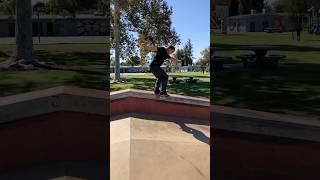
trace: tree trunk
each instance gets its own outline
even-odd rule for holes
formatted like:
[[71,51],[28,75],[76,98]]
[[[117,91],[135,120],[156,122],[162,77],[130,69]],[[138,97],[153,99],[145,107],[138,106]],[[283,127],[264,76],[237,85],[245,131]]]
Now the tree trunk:
[[120,16],[119,8],[117,3],[115,3],[115,36],[115,77],[114,81],[116,82],[120,82],[121,81],[120,72],[120,18],[119,20]]
[[34,61],[33,56],[33,49],[32,28],[32,13],[31,0],[16,0],[16,49],[15,60],[22,60],[22,59],[26,62],[30,62]]

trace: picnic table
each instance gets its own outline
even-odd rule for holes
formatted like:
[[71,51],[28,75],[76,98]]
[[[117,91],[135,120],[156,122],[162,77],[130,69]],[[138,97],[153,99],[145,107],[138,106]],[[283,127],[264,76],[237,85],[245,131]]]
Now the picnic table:
[[273,67],[277,66],[277,65],[279,61],[284,59],[287,56],[279,55],[272,55],[266,56],[268,52],[268,51],[272,49],[272,46],[244,46],[240,48],[242,49],[240,50],[250,50],[254,52],[254,54],[246,54],[239,56],[237,56],[237,58],[242,60],[244,67],[248,67],[250,65],[248,64],[253,64],[254,66],[261,67],[268,67],[272,66]]
[[172,77],[172,80],[169,80],[170,84],[178,84],[183,80],[178,80],[178,77]]
[[200,79],[197,79],[193,77],[190,77],[184,81],[187,83],[195,83]]
[[232,57],[226,57],[218,56],[214,56],[213,59],[212,64],[213,62],[213,71],[217,71],[223,69],[225,63],[233,61]]
[[[199,81],[200,80],[193,77],[189,77],[186,79],[184,79],[185,84],[186,83],[195,83]],[[170,84],[178,84],[182,82],[183,80],[179,80],[178,77],[174,77],[176,76],[172,77],[172,80],[169,80]]]

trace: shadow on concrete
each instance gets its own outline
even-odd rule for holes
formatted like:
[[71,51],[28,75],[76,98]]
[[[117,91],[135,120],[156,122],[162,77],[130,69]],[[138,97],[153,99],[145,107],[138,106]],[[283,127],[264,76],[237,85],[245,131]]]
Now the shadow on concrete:
[[190,124],[203,125],[210,126],[209,120],[203,120],[189,119],[177,117],[173,117],[154,115],[141,114],[131,113],[127,113],[129,114],[124,114],[116,116],[111,117],[110,121],[115,121],[123,119],[128,117],[132,117],[142,119],[148,120],[152,119],[154,121],[160,121],[171,122],[175,123],[180,126],[180,127],[183,131],[193,135],[196,139],[200,141],[209,145],[210,145],[210,137],[208,137],[202,132],[196,129],[190,127],[185,124]]
[[185,124],[186,123],[180,122],[176,122],[181,128],[183,131],[193,135],[196,139],[200,141],[209,145],[210,145],[210,138],[208,137],[202,132],[196,129],[190,127]]

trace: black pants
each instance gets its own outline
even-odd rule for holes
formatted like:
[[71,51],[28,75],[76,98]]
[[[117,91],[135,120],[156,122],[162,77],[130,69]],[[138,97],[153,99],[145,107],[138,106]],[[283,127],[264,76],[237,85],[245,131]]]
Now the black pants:
[[157,79],[156,81],[155,88],[155,92],[160,92],[160,84],[161,86],[161,92],[166,92],[167,85],[168,81],[168,76],[167,74],[161,67],[157,66],[152,66],[151,65],[150,70]]

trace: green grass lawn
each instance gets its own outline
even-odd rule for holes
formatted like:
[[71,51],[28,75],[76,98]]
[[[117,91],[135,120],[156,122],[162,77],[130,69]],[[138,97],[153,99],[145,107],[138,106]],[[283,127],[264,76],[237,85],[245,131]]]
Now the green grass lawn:
[[[316,36],[305,33],[302,36],[302,41],[298,42],[291,39],[291,33],[270,34],[266,33],[241,33],[229,35],[212,34],[212,40],[216,47],[235,47],[241,45],[253,45],[257,44],[262,45],[277,45],[279,49],[269,53],[276,54],[286,55],[287,59],[276,69],[238,69],[221,71],[214,74],[213,87],[214,93],[213,100],[214,104],[247,108],[265,111],[307,116],[320,117],[320,40],[320,36]],[[253,53],[248,51],[230,50],[215,51],[215,55],[222,56],[230,56],[234,57],[241,54]]]
[[[65,71],[61,70],[47,70],[17,71],[0,71],[0,96],[5,96],[10,95],[58,86],[65,85],[72,85],[87,88],[106,90],[108,86],[106,77],[108,64],[106,58],[106,46],[103,44],[52,44],[48,45],[34,45],[35,54],[41,61],[48,62],[54,62],[59,65],[63,65],[73,67],[79,67],[80,70]],[[6,55],[10,55],[14,47],[13,45],[8,45],[0,44],[0,61],[3,61],[7,59]]]
[[[173,84],[169,84],[168,87],[168,92],[171,93],[197,97],[204,97],[209,98],[210,94],[210,77],[209,73],[201,74],[203,73],[197,72],[190,72],[186,73],[169,73],[169,79],[170,79],[174,76],[179,78],[177,79],[187,79],[190,75],[199,79],[199,82],[192,84],[187,83]],[[151,73],[147,73],[144,75],[132,75],[124,76],[125,82],[126,83],[118,84],[111,84],[111,91],[115,91],[120,90],[132,88],[135,89],[139,89],[152,91],[154,90],[155,78]]]

